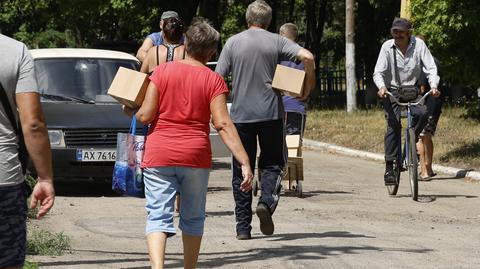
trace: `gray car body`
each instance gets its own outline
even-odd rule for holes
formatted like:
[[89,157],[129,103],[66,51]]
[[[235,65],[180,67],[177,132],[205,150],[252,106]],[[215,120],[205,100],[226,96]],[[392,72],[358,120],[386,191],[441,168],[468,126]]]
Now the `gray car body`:
[[[111,151],[116,149],[116,138],[118,132],[128,132],[132,120],[124,114],[120,104],[109,98],[102,98],[106,100],[95,100],[95,103],[77,102],[70,100],[49,100],[42,97],[42,106],[49,131],[60,131],[63,136],[64,145],[52,145],[52,152],[54,175],[56,179],[74,180],[89,179],[107,181],[111,179],[114,165],[114,161],[79,161],[79,152],[87,150],[92,151]],[[40,49],[31,51],[34,61],[53,59],[67,59],[71,57],[85,57],[91,59],[97,57],[111,60],[118,56],[119,60],[126,61],[131,61],[138,71],[139,64],[138,60],[129,54],[118,52],[98,50],[78,49]],[[212,148],[213,157],[227,157],[231,154],[226,148],[216,131],[211,128],[210,137]],[[44,65],[36,65],[37,77],[41,70],[37,68],[49,68]],[[142,131],[142,126],[137,125],[138,132]],[[30,170],[34,172],[34,168],[30,165]]]

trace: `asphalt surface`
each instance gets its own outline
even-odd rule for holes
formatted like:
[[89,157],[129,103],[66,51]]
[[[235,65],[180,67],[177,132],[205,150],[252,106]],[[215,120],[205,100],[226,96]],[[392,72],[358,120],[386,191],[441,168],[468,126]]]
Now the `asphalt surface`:
[[[302,185],[304,198],[298,198],[295,192],[287,190],[280,200],[280,204],[274,216],[275,232],[271,237],[260,234],[258,218],[254,215],[252,240],[239,241],[235,239],[235,227],[230,179],[231,175],[228,160],[220,160],[211,174],[207,202],[206,228],[199,259],[199,268],[480,268],[480,209],[479,205],[480,187],[479,182],[452,175],[442,174],[430,182],[420,182],[420,202],[414,202],[409,195],[408,180],[403,176],[398,196],[389,198],[383,185],[383,162],[375,161],[318,151],[306,150],[303,155],[305,180]],[[118,197],[108,192],[108,186],[84,183],[80,184],[70,183],[59,187],[55,207],[44,220],[31,222],[31,227],[36,226],[55,232],[62,232],[71,238],[72,251],[62,256],[28,256],[28,261],[36,261],[44,268],[150,268],[143,230],[145,218],[144,200],[135,198]],[[167,241],[166,268],[183,268],[181,237],[179,233]]]

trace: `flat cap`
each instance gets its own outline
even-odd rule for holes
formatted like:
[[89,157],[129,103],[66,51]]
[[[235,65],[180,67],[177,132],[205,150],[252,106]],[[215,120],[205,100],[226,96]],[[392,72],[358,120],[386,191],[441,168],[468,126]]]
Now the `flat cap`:
[[404,18],[395,18],[392,24],[391,30],[394,30],[407,31],[412,29],[412,23],[408,20]]
[[169,18],[175,17],[178,18],[179,16],[177,12],[173,11],[166,11],[164,12],[163,12],[161,16],[161,20],[163,20]]

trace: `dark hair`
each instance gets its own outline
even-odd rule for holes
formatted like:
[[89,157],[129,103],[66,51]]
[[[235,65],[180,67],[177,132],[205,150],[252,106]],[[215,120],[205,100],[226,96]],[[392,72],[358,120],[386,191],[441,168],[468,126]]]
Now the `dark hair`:
[[210,24],[207,20],[200,18],[194,18],[192,25],[190,25],[186,33],[186,48],[187,54],[194,58],[198,60],[209,60],[205,58],[207,58],[211,52],[216,50],[218,43],[220,39],[220,35]]
[[163,28],[163,32],[167,40],[174,43],[179,43],[184,31],[184,25],[182,21],[177,17],[171,17],[164,20]]

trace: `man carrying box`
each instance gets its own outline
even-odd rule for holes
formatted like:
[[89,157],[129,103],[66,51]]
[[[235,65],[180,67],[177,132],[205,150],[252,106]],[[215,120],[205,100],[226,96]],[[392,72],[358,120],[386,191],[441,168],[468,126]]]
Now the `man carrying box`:
[[[308,87],[307,89],[304,89],[303,96],[301,97],[288,96],[288,95],[283,96],[283,103],[285,111],[286,125],[286,135],[292,135],[296,134],[300,135],[300,144],[303,139],[303,135],[306,121],[306,109],[305,102],[309,95],[312,88]],[[292,23],[285,23],[280,27],[279,34],[284,37],[285,37],[292,41],[296,42],[298,35],[298,29],[296,25]],[[279,64],[289,67],[301,70],[304,70],[304,66],[303,62],[283,61]]]
[[[225,77],[232,73],[232,105],[230,113],[251,162],[251,167],[255,167],[257,144],[257,135],[260,149],[259,162],[258,168],[262,170],[261,179],[261,195],[257,206],[256,213],[260,220],[260,228],[263,234],[270,235],[274,233],[274,226],[271,216],[278,203],[282,169],[285,164],[284,151],[285,141],[283,117],[284,111],[280,92],[272,89],[272,80],[278,60],[292,60],[296,58],[303,62],[305,66],[307,92],[314,87],[315,82],[313,54],[291,41],[276,34],[266,31],[271,21],[272,13],[271,7],[264,1],[257,0],[249,5],[246,12],[247,30],[235,35],[228,39],[220,55],[216,71]],[[232,181],[235,204],[236,225],[237,239],[251,239],[252,203],[252,192],[245,193],[240,190],[242,175],[239,163],[233,157],[232,164]]]

